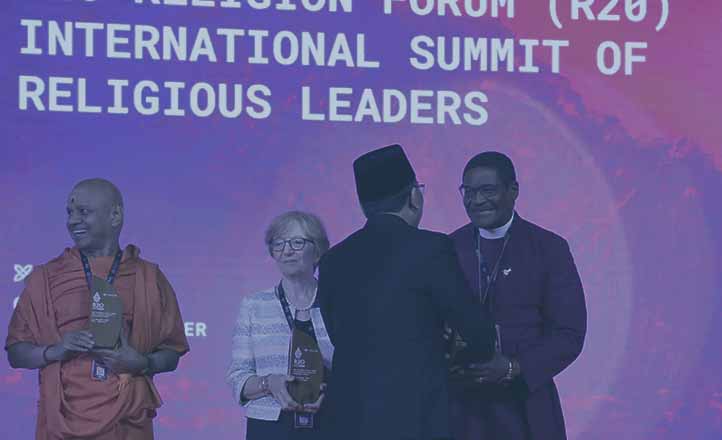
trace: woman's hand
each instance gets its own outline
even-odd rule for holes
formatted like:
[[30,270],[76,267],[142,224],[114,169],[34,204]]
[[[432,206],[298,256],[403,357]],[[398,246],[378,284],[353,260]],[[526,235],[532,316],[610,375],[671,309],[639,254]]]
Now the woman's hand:
[[293,400],[288,391],[286,384],[294,381],[295,377],[284,375],[273,374],[268,376],[268,388],[275,400],[281,405],[282,409],[287,411],[300,409],[302,406]]
[[319,411],[324,400],[326,387],[326,382],[321,385],[321,391],[318,399],[313,403],[303,405],[303,411],[306,412],[315,413]]

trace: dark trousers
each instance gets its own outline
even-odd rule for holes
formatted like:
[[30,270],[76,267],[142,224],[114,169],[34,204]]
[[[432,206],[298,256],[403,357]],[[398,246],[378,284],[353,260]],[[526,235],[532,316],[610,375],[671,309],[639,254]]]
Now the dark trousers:
[[322,411],[314,416],[314,428],[300,429],[294,428],[294,412],[282,411],[278,421],[269,421],[247,418],[246,440],[326,440],[322,430]]
[[487,385],[470,387],[464,390],[456,390],[451,393],[450,404],[450,418],[451,430],[455,440],[531,440],[526,415],[524,401],[514,395],[510,389],[499,385]]

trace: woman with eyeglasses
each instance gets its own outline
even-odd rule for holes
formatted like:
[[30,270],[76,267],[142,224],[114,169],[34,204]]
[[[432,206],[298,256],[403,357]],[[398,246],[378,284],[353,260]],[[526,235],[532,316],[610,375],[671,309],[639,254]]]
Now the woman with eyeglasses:
[[246,440],[301,439],[322,439],[323,419],[323,391],[316,402],[301,404],[292,398],[287,386],[296,379],[289,375],[289,346],[294,328],[300,330],[312,337],[318,344],[325,368],[330,368],[333,351],[316,299],[317,281],[314,275],[321,256],[330,246],[322,221],[313,214],[291,210],[275,218],[268,227],[265,236],[265,243],[281,275],[281,280],[275,287],[246,296],[242,300],[232,339],[231,364],[225,377],[232,388],[235,401],[245,407],[247,420]]

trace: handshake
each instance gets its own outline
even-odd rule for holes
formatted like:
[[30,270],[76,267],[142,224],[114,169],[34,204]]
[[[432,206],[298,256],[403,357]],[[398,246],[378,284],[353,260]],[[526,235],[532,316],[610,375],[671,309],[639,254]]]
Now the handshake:
[[445,356],[449,366],[449,379],[452,385],[465,386],[493,383],[508,385],[521,373],[517,362],[508,358],[502,354],[499,342],[499,327],[497,327],[496,349],[493,358],[485,363],[474,363],[465,349],[467,345],[458,332],[445,325],[443,336],[446,346]]
[[460,334],[448,326],[444,326],[443,338],[445,342],[445,357],[448,362],[449,378],[454,383],[463,383],[474,382],[471,376],[470,366],[472,365],[465,350],[467,343],[462,339]]

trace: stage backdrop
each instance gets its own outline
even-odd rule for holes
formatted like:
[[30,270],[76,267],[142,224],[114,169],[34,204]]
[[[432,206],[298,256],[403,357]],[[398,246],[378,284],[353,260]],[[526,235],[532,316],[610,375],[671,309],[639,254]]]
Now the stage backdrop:
[[[584,1],[442,0],[97,0],[5,0],[0,7],[0,130],[2,137],[0,158],[2,339],[16,299],[31,268],[60,254],[71,242],[64,227],[66,196],[77,180],[99,176],[115,181],[126,198],[126,223],[121,242],[138,244],[144,257],[160,264],[178,293],[191,349],[176,372],[155,378],[164,400],[156,424],[158,439],[243,439],[245,419],[223,378],[229,359],[231,329],[242,296],[273,285],[279,278],[263,244],[263,232],[272,217],[292,208],[313,211],[325,221],[333,244],[365,223],[354,193],[351,160],[370,149],[392,143],[402,143],[428,191],[423,227],[448,233],[467,222],[457,188],[465,161],[484,149],[497,149],[513,157],[520,181],[519,214],[568,238],[585,285],[590,327],[582,357],[557,378],[571,439],[718,439],[722,434],[722,358],[720,343],[722,131],[719,117],[722,33],[719,1],[625,0]],[[32,439],[36,412],[37,372],[14,370],[0,361],[0,418],[5,439]]]

